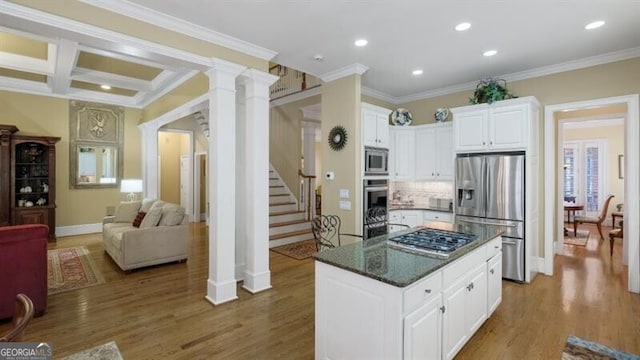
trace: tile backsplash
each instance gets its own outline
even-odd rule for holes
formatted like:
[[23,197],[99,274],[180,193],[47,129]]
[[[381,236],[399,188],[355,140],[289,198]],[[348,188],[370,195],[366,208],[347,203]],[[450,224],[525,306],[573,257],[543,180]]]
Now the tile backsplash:
[[391,181],[389,185],[389,201],[412,202],[416,205],[428,205],[431,199],[453,199],[453,182],[397,182]]

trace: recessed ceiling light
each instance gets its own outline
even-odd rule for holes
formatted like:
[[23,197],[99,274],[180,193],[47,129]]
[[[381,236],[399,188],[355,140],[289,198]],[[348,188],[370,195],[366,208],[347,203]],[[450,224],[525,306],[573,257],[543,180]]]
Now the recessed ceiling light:
[[357,39],[354,44],[359,47],[362,47],[367,45],[368,43],[369,42],[365,39]]
[[467,22],[463,22],[455,26],[455,30],[459,31],[463,31],[468,30],[471,26],[471,24]]
[[100,87],[105,90],[110,90],[111,88],[111,86],[107,85],[101,85]]
[[487,57],[493,56],[497,54],[497,50],[488,50],[483,53],[484,56]]
[[413,70],[412,73],[412,74],[418,76],[416,75],[421,75],[423,74],[423,70],[421,69],[415,69],[417,70]]
[[588,24],[585,27],[586,30],[590,30],[598,28],[604,25],[605,23],[605,21],[599,20],[600,21],[595,21]]

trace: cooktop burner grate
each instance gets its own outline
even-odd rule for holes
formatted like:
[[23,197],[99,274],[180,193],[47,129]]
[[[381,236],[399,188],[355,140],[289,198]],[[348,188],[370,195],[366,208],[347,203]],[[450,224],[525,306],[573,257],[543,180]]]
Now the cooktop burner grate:
[[426,228],[413,232],[393,237],[389,239],[390,244],[401,247],[433,254],[447,258],[449,254],[461,247],[468,244],[477,238],[477,236],[463,233]]

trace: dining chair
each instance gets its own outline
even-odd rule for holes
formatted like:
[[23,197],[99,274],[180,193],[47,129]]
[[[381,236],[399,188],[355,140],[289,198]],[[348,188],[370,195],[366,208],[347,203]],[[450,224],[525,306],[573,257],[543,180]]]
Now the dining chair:
[[606,219],[609,204],[614,195],[609,194],[605,200],[601,208],[601,212],[599,217],[592,217],[580,215],[574,217],[574,236],[577,236],[577,225],[580,224],[587,223],[596,224],[601,240],[604,240],[604,236],[602,230],[602,222]]
[[26,295],[21,293],[16,296],[15,308],[12,323],[12,329],[6,334],[0,337],[0,342],[15,342],[20,341],[26,327],[32,319],[34,315],[34,306],[32,300]]
[[617,238],[623,239],[624,238],[623,229],[623,220],[621,220],[619,224],[621,228],[617,229],[614,229],[610,231],[609,230],[610,248],[610,256],[612,256],[613,252],[614,241],[616,237]]

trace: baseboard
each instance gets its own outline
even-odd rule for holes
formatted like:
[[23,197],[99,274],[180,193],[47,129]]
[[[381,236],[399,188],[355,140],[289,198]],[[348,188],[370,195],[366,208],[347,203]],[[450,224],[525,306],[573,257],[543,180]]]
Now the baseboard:
[[58,237],[80,235],[95,233],[99,233],[102,232],[102,223],[94,223],[92,224],[86,224],[56,227],[56,236]]
[[537,267],[536,271],[540,273],[545,273],[545,258],[543,257],[538,257],[533,259],[537,259]]

